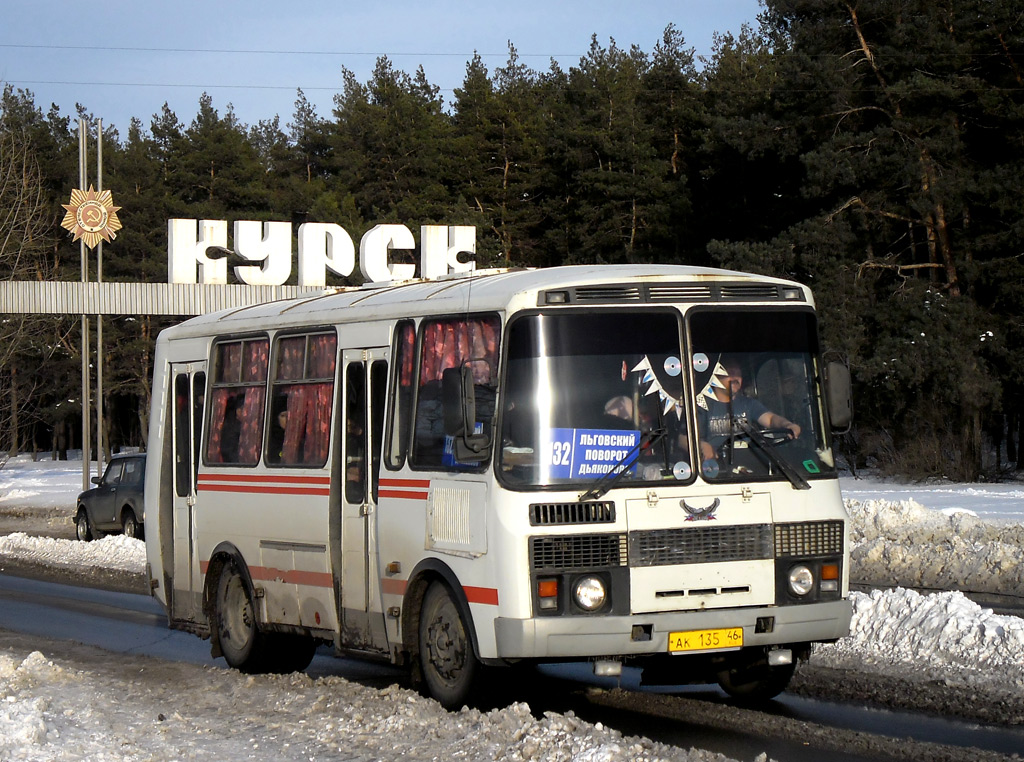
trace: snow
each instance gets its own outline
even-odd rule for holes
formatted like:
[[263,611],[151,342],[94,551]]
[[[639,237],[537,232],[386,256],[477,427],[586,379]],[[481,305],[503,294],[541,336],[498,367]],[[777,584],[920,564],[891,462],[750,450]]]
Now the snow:
[[[314,760],[342,755],[352,760],[461,758],[609,762],[620,760],[724,760],[711,752],[673,748],[584,722],[571,714],[534,717],[523,703],[485,713],[471,708],[448,714],[434,702],[398,686],[376,689],[334,676],[245,676],[221,667],[93,655],[84,670],[81,661],[50,661],[38,651],[25,653],[0,641],[0,760],[236,760],[249,759]],[[852,635],[836,644],[815,647],[812,663],[946,682],[953,690],[969,691],[972,687],[1019,692],[1024,686],[1024,618],[998,615],[966,598],[959,590],[1011,594],[1024,588],[1024,490],[1020,485],[902,485],[869,479],[841,480],[851,521],[852,578],[882,585],[898,580],[913,587],[948,590],[926,595],[901,587],[852,593]],[[102,567],[142,573],[145,565],[144,542],[115,536],[91,543],[36,537],[20,532],[0,537],[0,559],[25,560],[65,567]],[[13,507],[22,513],[70,510],[81,487],[81,462],[37,462],[20,455],[0,470],[0,513]],[[138,671],[159,672],[160,680],[138,680]]]

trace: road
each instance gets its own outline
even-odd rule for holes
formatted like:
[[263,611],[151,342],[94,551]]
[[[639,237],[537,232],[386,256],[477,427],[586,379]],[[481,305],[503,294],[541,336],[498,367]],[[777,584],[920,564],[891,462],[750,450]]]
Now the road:
[[[601,722],[628,735],[640,735],[677,746],[711,749],[738,759],[751,759],[762,751],[782,762],[801,762],[826,758],[839,762],[870,759],[974,761],[1003,760],[1024,749],[1024,731],[1019,728],[991,728],[975,723],[789,695],[758,710],[734,706],[717,690],[692,687],[677,697],[614,689],[612,684],[588,688],[574,682],[562,682],[567,673],[550,668],[546,677],[534,682],[527,698],[535,713],[572,711],[591,723]],[[127,655],[212,666],[208,643],[188,634],[167,629],[163,611],[155,600],[143,595],[29,579],[0,573],[0,629],[23,635],[31,642],[39,638],[72,641]],[[405,680],[402,671],[353,660],[335,659],[323,648],[308,672],[312,676],[338,675],[378,687]]]

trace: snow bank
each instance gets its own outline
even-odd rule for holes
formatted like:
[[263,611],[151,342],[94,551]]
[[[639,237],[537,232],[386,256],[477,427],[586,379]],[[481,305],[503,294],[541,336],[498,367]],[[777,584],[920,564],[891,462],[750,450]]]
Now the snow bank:
[[146,558],[145,542],[115,534],[90,543],[32,536],[20,532],[0,537],[0,559],[6,558],[62,567],[78,568],[83,567],[106,568],[142,574],[145,570]]
[[360,762],[400,759],[410,762],[432,762],[438,759],[499,760],[550,760],[554,762],[724,762],[726,758],[716,753],[676,748],[582,721],[571,713],[534,717],[524,703],[485,713],[470,708],[449,714],[436,703],[395,685],[379,691],[338,677],[311,678],[302,674],[279,676],[244,676],[234,671],[179,663],[145,662],[116,655],[89,655],[89,672],[63,668],[35,652],[22,659],[0,654],[0,759],[33,762],[59,760],[91,762],[272,759],[276,761],[342,759]]
[[812,659],[817,665],[878,670],[906,676],[909,666],[918,679],[941,679],[951,684],[977,684],[1012,691],[1024,688],[1024,618],[998,615],[977,605],[957,591],[924,596],[914,591],[898,588],[893,590],[851,594],[853,613],[850,637],[831,645],[817,646]]
[[942,512],[929,509],[912,500],[845,500],[851,519],[851,580],[871,584],[946,589],[1019,595],[1024,589],[1024,525],[985,521],[965,510]]

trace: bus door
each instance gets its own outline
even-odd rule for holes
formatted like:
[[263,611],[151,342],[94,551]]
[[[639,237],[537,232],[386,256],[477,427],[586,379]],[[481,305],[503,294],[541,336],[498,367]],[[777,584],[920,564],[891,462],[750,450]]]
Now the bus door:
[[380,605],[376,526],[376,510],[382,435],[387,387],[387,359],[391,352],[385,348],[344,350],[342,354],[342,444],[340,457],[335,459],[335,468],[343,471],[334,477],[344,484],[341,506],[341,618],[347,646],[386,648],[386,639]]
[[174,395],[174,409],[173,434],[174,440],[172,517],[173,559],[173,589],[170,596],[171,619],[176,620],[196,621],[201,614],[201,585],[194,530],[195,524],[196,483],[200,451],[206,381],[206,361],[172,364],[171,373]]

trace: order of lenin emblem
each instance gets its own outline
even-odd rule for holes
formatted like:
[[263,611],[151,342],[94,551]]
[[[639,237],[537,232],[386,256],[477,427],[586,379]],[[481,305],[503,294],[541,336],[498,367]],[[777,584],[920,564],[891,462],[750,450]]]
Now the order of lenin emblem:
[[121,229],[122,225],[117,216],[117,211],[121,208],[113,205],[111,191],[105,190],[96,192],[91,184],[88,192],[73,188],[70,203],[61,205],[67,211],[61,225],[72,233],[76,242],[80,237],[88,248],[93,248],[102,240],[109,242],[116,237],[116,232]]

